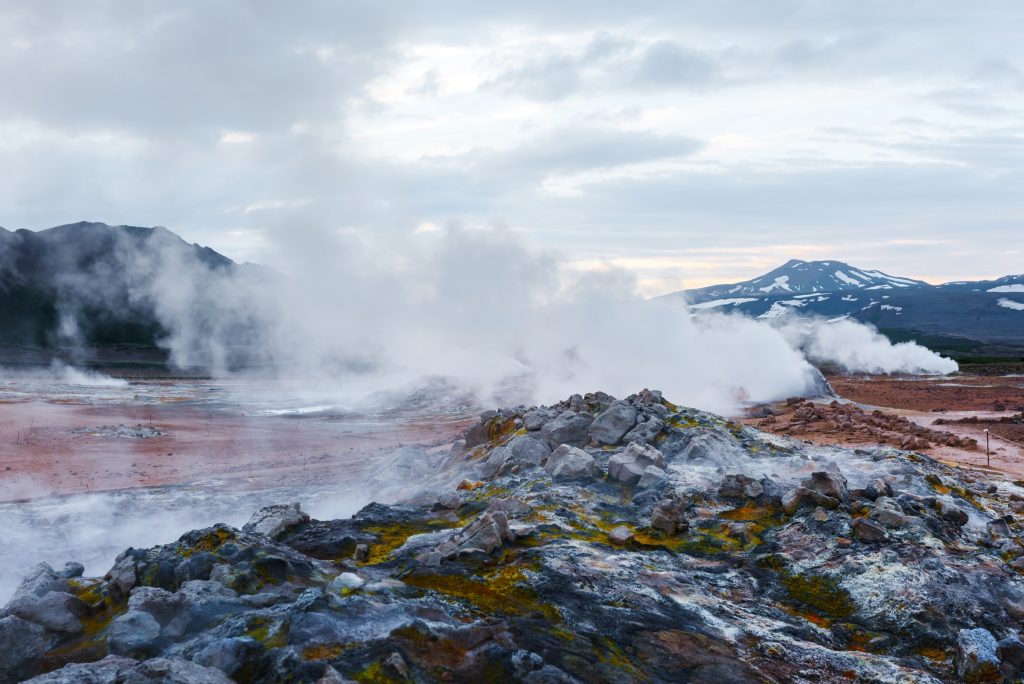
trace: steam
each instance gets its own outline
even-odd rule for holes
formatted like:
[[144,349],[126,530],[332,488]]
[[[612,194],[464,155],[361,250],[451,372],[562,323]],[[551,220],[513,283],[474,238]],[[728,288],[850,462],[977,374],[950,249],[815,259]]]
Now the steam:
[[122,273],[108,267],[87,289],[93,300],[103,297],[104,278],[119,278],[129,286],[111,284],[108,301],[151,310],[166,332],[162,340],[174,364],[222,375],[245,369],[267,372],[324,403],[353,406],[371,395],[402,393],[441,378],[475,394],[484,404],[553,402],[571,393],[599,389],[623,396],[645,386],[656,387],[687,405],[726,414],[744,402],[762,402],[813,392],[817,375],[808,360],[832,362],[848,370],[876,372],[951,372],[957,365],[915,344],[891,345],[874,330],[849,321],[832,324],[785,322],[782,327],[737,316],[706,314],[692,319],[679,301],[643,300],[633,275],[620,270],[576,271],[553,256],[527,248],[511,231],[452,228],[395,235],[352,230],[304,230],[272,242],[287,277],[259,266],[217,267],[167,230],[155,229],[144,250],[126,240],[117,251],[125,266]]
[[124,387],[128,385],[127,381],[111,377],[94,371],[79,369],[68,365],[58,360],[51,362],[50,371],[54,379],[65,384],[89,387]]
[[780,329],[794,347],[801,348],[812,362],[837,366],[848,372],[883,374],[905,373],[910,374],[948,374],[958,370],[957,363],[913,342],[892,343],[876,330],[866,325],[848,320],[828,322],[818,319],[797,318],[787,317]]

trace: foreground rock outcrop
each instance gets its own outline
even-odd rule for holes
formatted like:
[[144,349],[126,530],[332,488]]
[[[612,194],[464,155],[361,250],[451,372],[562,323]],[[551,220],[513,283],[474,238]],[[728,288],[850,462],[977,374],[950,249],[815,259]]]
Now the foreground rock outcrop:
[[37,566],[0,616],[0,681],[71,682],[338,682],[424,681],[904,682],[1013,681],[1022,677],[1024,649],[1019,637],[1024,617],[1024,526],[1012,513],[1024,497],[1021,484],[979,479],[913,452],[888,447],[857,451],[803,444],[673,405],[647,390],[621,401],[597,392],[555,405],[488,412],[425,478],[426,492],[398,505],[371,504],[347,520],[313,521],[292,503],[264,508],[241,530],[219,525],[186,534],[173,544],[125,551],[104,578],[82,578],[81,566]]

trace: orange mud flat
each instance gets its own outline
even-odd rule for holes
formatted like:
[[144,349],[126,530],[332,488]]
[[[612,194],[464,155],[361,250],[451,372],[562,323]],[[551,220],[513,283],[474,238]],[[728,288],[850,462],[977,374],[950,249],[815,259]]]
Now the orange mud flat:
[[375,455],[384,455],[403,445],[439,447],[457,439],[472,419],[440,415],[436,420],[399,421],[384,423],[355,418],[252,416],[202,410],[169,402],[165,405],[136,407],[130,405],[94,406],[68,402],[18,401],[0,403],[0,502],[31,499],[44,496],[223,480],[224,486],[251,489],[280,485],[302,485],[359,476],[371,470]]
[[955,374],[939,377],[832,375],[827,378],[840,400],[811,402],[796,400],[751,408],[742,421],[766,431],[820,444],[877,446],[884,445],[920,452],[953,465],[1002,471],[1017,478],[1024,477],[1024,376]]

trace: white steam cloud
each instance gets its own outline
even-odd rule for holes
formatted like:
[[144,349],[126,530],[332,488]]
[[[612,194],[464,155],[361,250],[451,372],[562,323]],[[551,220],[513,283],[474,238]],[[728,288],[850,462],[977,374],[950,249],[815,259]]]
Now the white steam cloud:
[[803,350],[812,362],[837,366],[848,372],[883,374],[905,373],[912,374],[948,374],[958,370],[957,363],[913,342],[892,343],[876,330],[866,325],[846,319],[830,322],[818,319],[796,318],[788,317],[780,328],[791,344]]
[[147,302],[169,334],[163,340],[174,364],[225,373],[241,367],[266,369],[322,398],[329,393],[338,404],[354,403],[372,393],[402,391],[432,378],[444,378],[476,393],[484,402],[553,401],[573,393],[599,389],[622,396],[646,386],[660,388],[676,401],[712,411],[729,412],[742,402],[763,402],[815,391],[818,375],[807,359],[833,362],[850,370],[877,372],[951,372],[957,366],[916,345],[892,345],[872,330],[851,322],[776,326],[742,317],[709,314],[693,318],[679,301],[642,300],[633,275],[619,270],[575,272],[551,256],[528,249],[508,231],[449,228],[427,232],[370,236],[361,231],[303,231],[275,244],[290,278],[261,267],[211,268],[168,231],[159,231],[147,252],[124,250],[131,303]]

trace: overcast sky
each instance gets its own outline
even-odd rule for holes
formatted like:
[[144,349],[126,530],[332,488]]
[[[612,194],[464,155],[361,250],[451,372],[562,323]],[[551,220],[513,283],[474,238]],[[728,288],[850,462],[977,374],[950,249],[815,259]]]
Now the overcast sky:
[[426,2],[194,2],[5,0],[0,9],[0,226],[36,229],[81,220],[164,226],[237,259],[275,264],[274,245],[318,230],[367,232],[390,239],[424,239],[450,225],[517,232],[532,245],[558,252],[581,268],[623,267],[637,271],[648,294],[750,277],[791,258],[833,258],[935,282],[1024,272],[1024,2],[798,0]]

